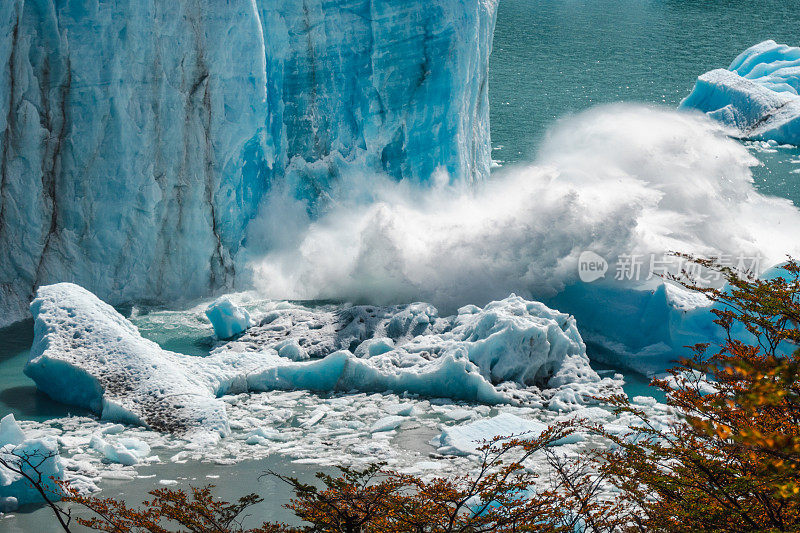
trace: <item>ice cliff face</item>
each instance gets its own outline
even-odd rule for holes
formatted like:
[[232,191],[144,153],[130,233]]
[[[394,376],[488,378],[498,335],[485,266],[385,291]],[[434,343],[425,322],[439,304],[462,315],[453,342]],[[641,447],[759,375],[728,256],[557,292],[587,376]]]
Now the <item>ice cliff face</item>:
[[446,169],[454,180],[476,181],[489,174],[487,73],[497,0],[297,0],[232,0],[210,3],[195,1],[4,0],[0,12],[0,326],[23,317],[36,286],[56,281],[76,281],[112,301],[197,295],[232,284],[249,225],[270,190],[285,186],[312,211],[324,208],[326,195],[341,174],[352,171],[382,171],[398,179],[425,183],[438,168]]

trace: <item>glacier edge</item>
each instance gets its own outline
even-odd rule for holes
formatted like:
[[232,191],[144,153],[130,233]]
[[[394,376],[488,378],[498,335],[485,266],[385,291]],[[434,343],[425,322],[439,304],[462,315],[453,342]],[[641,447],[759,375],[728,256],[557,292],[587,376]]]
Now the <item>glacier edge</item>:
[[45,0],[13,0],[0,5],[0,87],[0,257],[0,327],[28,316],[27,305],[38,286],[59,281],[77,282],[113,302],[199,296],[235,285],[248,224],[257,214],[266,195],[277,186],[287,189],[313,213],[321,210],[338,176],[348,172],[373,172],[424,185],[438,169],[445,169],[454,181],[477,182],[488,176],[490,161],[487,76],[497,0],[437,0],[430,2],[387,0],[310,0],[287,3],[274,0],[233,0],[222,7],[189,0],[148,0],[131,4]]

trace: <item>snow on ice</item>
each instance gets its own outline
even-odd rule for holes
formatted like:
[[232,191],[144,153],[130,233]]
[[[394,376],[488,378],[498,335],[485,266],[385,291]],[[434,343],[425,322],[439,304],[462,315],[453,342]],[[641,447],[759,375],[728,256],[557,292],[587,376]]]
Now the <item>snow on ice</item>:
[[[315,309],[282,303],[275,304],[243,335],[218,347],[206,358],[170,352],[141,336],[135,326],[110,306],[79,286],[63,283],[39,288],[30,310],[35,318],[35,338],[26,372],[46,394],[62,402],[89,408],[106,420],[141,425],[162,431],[185,433],[214,440],[231,433],[223,395],[257,391],[304,389],[323,392],[351,391],[407,393],[427,397],[442,397],[488,404],[509,403],[521,394],[539,390],[544,398],[569,387],[569,401],[559,400],[560,409],[578,408],[605,384],[591,368],[573,317],[514,296],[482,307],[464,306],[455,317],[439,317],[435,308],[425,303],[386,307],[362,306],[331,306]],[[289,341],[309,361],[297,361],[297,353],[282,358],[278,349]],[[112,458],[125,450],[106,446],[98,440],[97,447]],[[410,411],[403,406],[394,416]]]
[[781,144],[800,144],[800,48],[784,45],[768,40],[749,48],[737,57],[727,69],[716,69],[700,76],[693,91],[681,104],[682,108],[697,109],[706,113],[711,117],[735,129],[741,137],[756,140],[774,141]]

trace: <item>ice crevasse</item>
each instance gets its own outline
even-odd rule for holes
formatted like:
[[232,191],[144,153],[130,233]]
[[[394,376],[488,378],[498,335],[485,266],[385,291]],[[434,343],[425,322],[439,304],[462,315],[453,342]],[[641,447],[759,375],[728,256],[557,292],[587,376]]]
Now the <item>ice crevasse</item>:
[[240,274],[249,225],[272,190],[286,190],[313,214],[323,207],[339,176],[349,172],[380,173],[413,183],[424,183],[443,168],[455,181],[481,181],[489,172],[488,66],[497,0],[233,0],[222,2],[147,0],[120,3],[95,0],[3,0],[0,8],[0,326],[24,318],[37,286],[60,281],[74,281],[113,303],[137,299],[195,297],[232,285]]
[[588,398],[602,380],[591,368],[573,318],[515,296],[480,307],[466,306],[455,316],[439,317],[434,307],[424,304],[388,307],[355,306],[331,310],[313,310],[286,304],[263,316],[245,334],[213,351],[208,357],[194,357],[167,351],[141,336],[135,326],[90,292],[74,284],[64,283],[41,287],[31,307],[35,320],[35,337],[26,371],[40,389],[58,401],[89,408],[105,419],[215,440],[230,433],[223,395],[243,392],[288,389],[409,393],[430,397],[443,397],[494,404],[511,401],[507,385],[536,386],[555,389],[559,408],[566,408],[563,398],[570,397],[577,408],[583,404],[579,388]]
[[779,143],[800,145],[800,48],[779,44],[769,39],[748,49],[734,59],[728,69],[717,69],[704,74],[699,77],[693,91],[681,104],[681,108],[701,110],[711,117],[735,129],[741,137],[759,140],[773,140]]

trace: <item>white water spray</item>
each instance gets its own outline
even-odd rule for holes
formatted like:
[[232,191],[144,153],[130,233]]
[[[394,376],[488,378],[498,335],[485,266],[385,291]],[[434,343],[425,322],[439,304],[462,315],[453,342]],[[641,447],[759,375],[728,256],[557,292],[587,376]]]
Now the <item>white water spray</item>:
[[299,205],[277,195],[252,226],[251,242],[270,234],[270,251],[251,262],[256,287],[269,298],[336,299],[386,303],[424,300],[447,308],[505,297],[511,292],[534,298],[549,297],[577,278],[577,260],[582,251],[591,250],[605,258],[634,253],[647,254],[673,250],[709,255],[720,253],[762,255],[769,264],[781,261],[787,253],[799,253],[800,212],[787,200],[763,196],[755,190],[750,169],[759,162],[718,125],[699,115],[628,105],[604,106],[560,121],[549,134],[534,164],[499,170],[489,182],[474,190],[448,185],[446,177],[434,179],[435,186],[424,190],[376,176],[350,176],[334,191],[332,208],[318,220],[309,221]]

